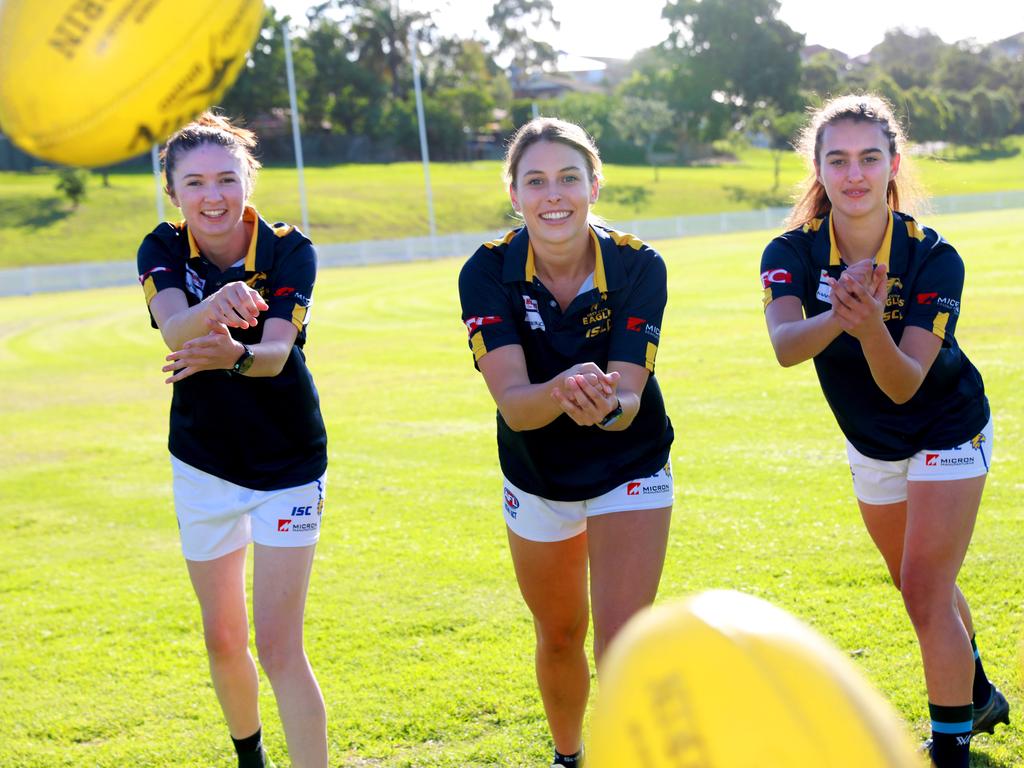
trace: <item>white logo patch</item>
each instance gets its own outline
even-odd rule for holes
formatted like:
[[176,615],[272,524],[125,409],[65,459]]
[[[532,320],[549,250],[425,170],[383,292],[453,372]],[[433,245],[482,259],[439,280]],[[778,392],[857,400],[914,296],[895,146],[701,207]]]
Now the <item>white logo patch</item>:
[[831,287],[827,281],[828,274],[827,270],[821,270],[820,279],[816,294],[816,298],[821,301],[827,303],[831,303],[830,300]]
[[538,330],[545,331],[546,328],[542,318],[539,313],[539,309],[537,301],[526,295],[522,295],[526,312],[525,320],[532,330]]

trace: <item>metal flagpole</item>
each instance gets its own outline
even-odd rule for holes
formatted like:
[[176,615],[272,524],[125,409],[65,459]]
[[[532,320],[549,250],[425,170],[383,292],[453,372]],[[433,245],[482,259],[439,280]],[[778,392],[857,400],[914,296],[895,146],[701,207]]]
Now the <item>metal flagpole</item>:
[[282,30],[286,62],[287,80],[289,93],[294,150],[298,175],[302,224],[303,231],[306,236],[310,236],[310,232],[305,183],[304,178],[304,165],[301,140],[294,73],[290,39],[289,24],[284,24]]
[[426,133],[424,112],[420,78],[420,73],[415,32],[410,29],[408,41],[412,61],[415,96],[417,111],[420,144],[424,173],[430,234],[432,237],[436,236],[436,227],[429,168],[429,154]]

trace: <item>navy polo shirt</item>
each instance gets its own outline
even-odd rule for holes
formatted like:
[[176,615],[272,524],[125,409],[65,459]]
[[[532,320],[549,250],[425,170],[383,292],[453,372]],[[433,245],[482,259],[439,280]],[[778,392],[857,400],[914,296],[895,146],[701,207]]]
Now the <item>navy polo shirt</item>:
[[253,235],[244,259],[223,272],[203,255],[185,223],[162,223],[143,240],[138,252],[138,269],[148,305],[159,291],[176,287],[185,293],[189,306],[194,306],[229,282],[243,281],[259,292],[270,308],[259,315],[260,324],[247,329],[229,328],[232,337],[245,344],[258,344],[267,318],[279,318],[291,321],[299,332],[282,371],[275,377],[236,376],[225,370],[202,371],[174,383],[170,415],[169,451],[182,462],[241,486],[257,490],[273,490],[301,485],[319,478],[327,468],[326,433],[319,406],[319,398],[303,354],[316,269],[316,254],[310,241],[293,227],[281,224],[271,227],[250,207],[243,214],[253,225]]
[[[857,338],[843,332],[813,360],[823,392],[845,436],[863,455],[882,460],[902,460],[924,449],[943,449],[962,444],[980,432],[989,419],[989,408],[981,376],[959,347],[954,333],[960,310],[965,265],[956,250],[934,230],[920,226],[911,216],[893,211],[876,262],[888,264],[888,294],[882,319],[897,345],[907,325],[926,329],[943,339],[940,351],[917,393],[905,404],[896,404],[876,385]],[[845,267],[840,260],[830,216],[823,216],[776,238],[766,247],[760,264],[765,307],[780,296],[798,296],[808,318],[831,310],[830,291],[825,276],[838,279]]]
[[654,372],[663,314],[667,297],[665,264],[658,253],[633,236],[596,226],[591,228],[596,257],[593,285],[587,284],[564,312],[538,277],[526,227],[508,233],[503,239],[483,244],[463,267],[459,280],[463,320],[469,332],[469,344],[475,363],[490,351],[512,343],[522,347],[531,384],[545,382],[574,365],[591,361],[606,371],[609,359],[645,366],[650,372],[637,416],[628,428],[617,432],[579,426],[564,414],[540,429],[514,432],[497,413],[499,461],[504,475],[520,489],[551,500],[574,501],[593,498],[631,480],[652,475],[667,464],[673,433]]

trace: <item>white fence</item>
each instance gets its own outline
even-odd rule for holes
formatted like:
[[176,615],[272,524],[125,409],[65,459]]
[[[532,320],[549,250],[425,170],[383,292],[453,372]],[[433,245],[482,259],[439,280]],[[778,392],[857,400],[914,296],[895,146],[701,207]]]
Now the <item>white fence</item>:
[[[361,265],[463,256],[468,257],[481,243],[502,235],[504,230],[398,239],[326,244],[317,244],[320,267],[329,267]],[[112,262],[67,264],[0,270],[0,296],[6,296],[129,285],[138,280],[134,261]],[[646,240],[654,240],[756,230],[779,230],[789,208],[770,208],[756,211],[723,212],[716,214],[650,219],[616,221],[611,224],[622,231],[635,233]],[[1024,190],[940,197],[930,200],[933,213],[959,213],[1024,207]]]

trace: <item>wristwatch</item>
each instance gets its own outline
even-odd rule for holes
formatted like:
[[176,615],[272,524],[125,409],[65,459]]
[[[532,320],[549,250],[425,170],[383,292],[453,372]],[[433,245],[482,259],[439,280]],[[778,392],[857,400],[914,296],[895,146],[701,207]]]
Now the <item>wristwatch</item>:
[[251,368],[255,358],[252,349],[247,345],[243,345],[244,351],[230,370],[232,374],[243,375]]
[[598,426],[603,428],[611,425],[621,417],[623,413],[621,402],[617,399],[615,408],[606,415],[598,424]]

